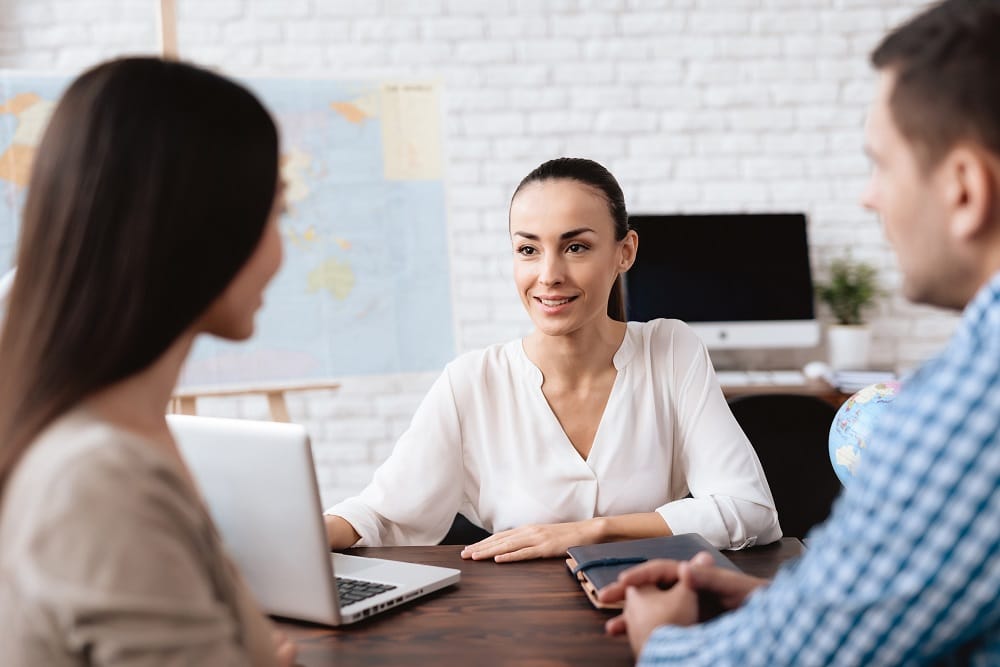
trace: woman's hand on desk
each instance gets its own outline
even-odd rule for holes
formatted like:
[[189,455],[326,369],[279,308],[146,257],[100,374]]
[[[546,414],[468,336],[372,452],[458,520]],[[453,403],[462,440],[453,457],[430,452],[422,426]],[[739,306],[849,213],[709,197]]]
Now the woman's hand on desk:
[[594,520],[574,522],[525,526],[497,533],[477,543],[465,547],[461,553],[462,558],[476,560],[493,559],[498,563],[550,557],[564,556],[568,547],[585,544],[591,544],[599,541],[601,531],[598,523]]
[[477,560],[492,558],[497,562],[510,562],[537,558],[564,557],[569,547],[611,541],[668,535],[672,534],[664,519],[656,511],[607,517],[597,517],[583,521],[525,526],[497,533],[475,544],[467,546],[461,553],[462,558]]

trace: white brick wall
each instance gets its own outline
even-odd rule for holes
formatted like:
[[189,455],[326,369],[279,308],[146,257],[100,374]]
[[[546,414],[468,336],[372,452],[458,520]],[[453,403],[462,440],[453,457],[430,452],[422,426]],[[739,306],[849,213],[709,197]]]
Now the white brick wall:
[[[445,82],[450,242],[459,348],[466,350],[521,335],[529,328],[512,286],[506,232],[506,206],[512,189],[524,174],[543,160],[562,154],[593,157],[618,175],[632,211],[803,210],[809,214],[814,266],[820,267],[847,248],[879,265],[886,288],[898,287],[899,276],[875,218],[857,204],[868,170],[860,151],[863,115],[875,82],[866,57],[886,27],[912,14],[924,2],[911,0],[178,0],[181,55],[234,74],[289,72],[298,75],[369,77],[396,75],[437,77]],[[341,391],[304,393],[290,398],[290,410],[314,435],[324,500],[331,501],[358,490],[389,451],[436,373],[345,380]],[[157,43],[153,0],[0,0],[0,66],[75,70],[116,54],[153,51]],[[936,350],[954,328],[955,317],[892,297],[882,304],[874,321],[876,362],[911,368]],[[202,401],[201,413],[267,417],[264,399]],[[815,352],[777,358],[752,354],[750,362],[792,367],[820,354]]]

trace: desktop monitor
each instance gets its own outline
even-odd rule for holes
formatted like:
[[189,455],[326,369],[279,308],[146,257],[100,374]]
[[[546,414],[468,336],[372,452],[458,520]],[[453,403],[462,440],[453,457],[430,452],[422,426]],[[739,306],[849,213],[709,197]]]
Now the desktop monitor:
[[640,236],[636,262],[625,276],[627,319],[643,321],[661,317],[679,319],[689,323],[710,349],[812,347],[819,343],[820,328],[814,313],[813,291],[804,214],[694,214],[690,215],[630,215],[630,224]]

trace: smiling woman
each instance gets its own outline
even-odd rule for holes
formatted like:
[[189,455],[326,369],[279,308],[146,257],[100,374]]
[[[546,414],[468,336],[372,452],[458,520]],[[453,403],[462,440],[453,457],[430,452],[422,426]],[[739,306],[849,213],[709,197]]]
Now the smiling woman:
[[623,193],[613,176],[601,165],[585,159],[562,158],[543,163],[520,183],[510,203],[510,230],[516,287],[535,328],[527,337],[466,354],[449,364],[418,409],[410,426],[364,492],[327,510],[326,520],[331,546],[435,544],[444,536],[458,511],[494,535],[463,550],[463,557],[501,562],[563,555],[568,546],[696,531],[721,548],[739,548],[781,537],[773,501],[756,455],[728,409],[704,346],[687,326],[676,320],[624,323],[619,278],[633,263],[640,241],[629,227]]
[[[536,244],[542,239],[528,228],[550,219],[563,219],[569,228],[558,236],[565,243],[568,254],[583,255],[595,249],[595,241],[605,241],[597,244],[598,260],[604,260],[603,269],[611,285],[610,292],[598,281],[593,298],[594,303],[605,303],[608,316],[617,321],[625,321],[624,301],[621,274],[629,268],[634,260],[638,239],[635,232],[630,230],[623,193],[613,176],[599,164],[589,160],[564,158],[546,162],[524,178],[515,191],[511,205],[511,237],[518,255],[537,259],[543,248]],[[522,282],[532,279],[531,270],[518,270],[529,265],[515,264],[515,277],[523,296]],[[525,307],[531,312],[531,301],[525,300]],[[609,235],[608,219],[613,225]],[[595,266],[592,256],[587,264]]]

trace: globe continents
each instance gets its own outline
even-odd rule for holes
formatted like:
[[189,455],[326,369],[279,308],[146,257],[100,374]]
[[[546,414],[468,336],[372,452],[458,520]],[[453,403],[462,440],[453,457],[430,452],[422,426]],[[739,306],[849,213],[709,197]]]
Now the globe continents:
[[874,427],[896,397],[901,386],[899,382],[884,382],[865,387],[849,398],[838,410],[830,430],[829,443],[829,453],[834,470],[843,485],[847,486],[856,474],[865,450],[868,446]]

